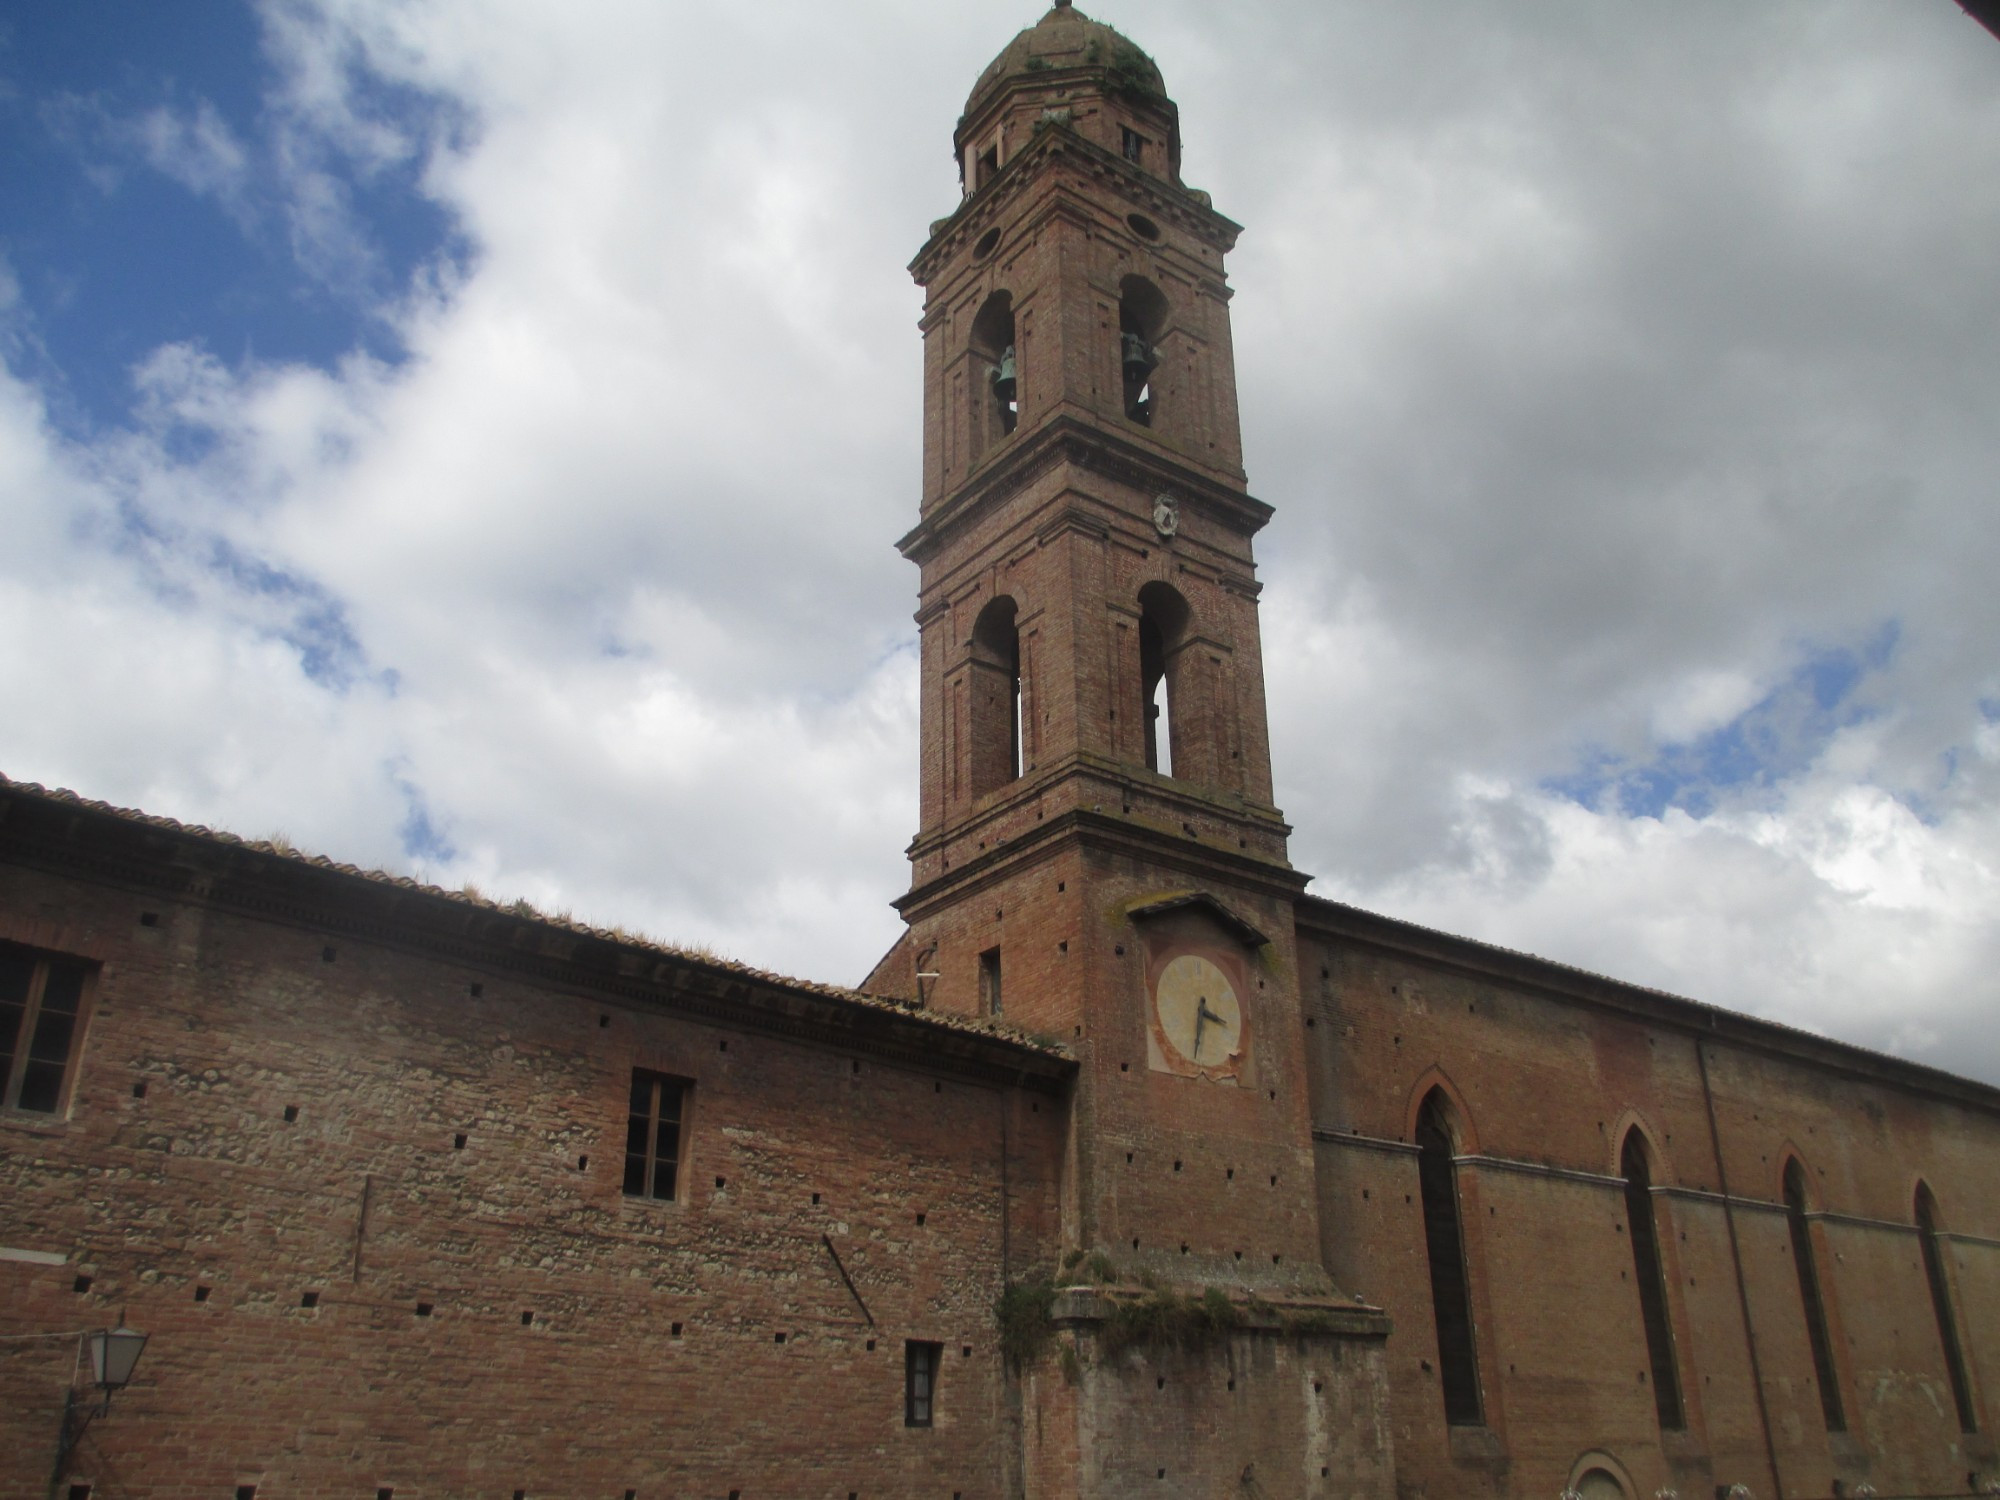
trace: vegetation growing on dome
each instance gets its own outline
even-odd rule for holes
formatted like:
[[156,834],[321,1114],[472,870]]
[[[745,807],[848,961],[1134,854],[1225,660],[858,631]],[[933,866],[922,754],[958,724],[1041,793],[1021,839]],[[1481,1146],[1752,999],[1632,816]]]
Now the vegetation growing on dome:
[[1161,75],[1157,66],[1147,53],[1124,37],[1118,37],[1107,60],[1099,39],[1093,37],[1085,47],[1084,61],[1087,66],[1105,67],[1109,91],[1142,106],[1159,107],[1169,102],[1159,83]]

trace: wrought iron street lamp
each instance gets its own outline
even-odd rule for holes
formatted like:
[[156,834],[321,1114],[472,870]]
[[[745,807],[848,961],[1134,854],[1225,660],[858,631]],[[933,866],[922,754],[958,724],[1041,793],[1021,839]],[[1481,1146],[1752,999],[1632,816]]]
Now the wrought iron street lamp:
[[102,1393],[102,1401],[77,1403],[77,1391],[73,1381],[66,1394],[54,1479],[59,1480],[67,1461],[93,1421],[109,1412],[112,1396],[129,1383],[149,1336],[126,1326],[122,1317],[116,1329],[95,1331],[82,1337],[88,1351],[93,1386]]

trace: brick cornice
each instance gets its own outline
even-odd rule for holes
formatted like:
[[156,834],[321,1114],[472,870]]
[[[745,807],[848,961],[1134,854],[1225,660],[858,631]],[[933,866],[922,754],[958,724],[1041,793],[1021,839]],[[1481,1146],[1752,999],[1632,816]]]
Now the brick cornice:
[[1173,834],[1133,818],[1075,808],[1038,823],[1029,831],[910,891],[892,904],[911,923],[984,887],[1011,877],[1019,861],[1044,858],[1064,839],[1126,854],[1162,871],[1174,871],[1195,880],[1221,880],[1238,887],[1250,886],[1275,899],[1295,900],[1311,877],[1293,868]]
[[986,466],[935,505],[896,544],[903,555],[921,565],[950,536],[994,504],[1013,496],[1044,472],[1064,462],[1144,491],[1173,490],[1184,502],[1199,505],[1233,531],[1247,537],[1262,529],[1275,513],[1271,506],[1163,451],[1134,440],[1096,420],[1059,410],[1002,447]]
[[1014,154],[991,180],[963,199],[955,211],[932,225],[932,233],[908,266],[916,282],[925,286],[968,237],[988,226],[996,216],[991,210],[1025,191],[1031,178],[1046,165],[1066,158],[1135,209],[1145,209],[1225,253],[1234,247],[1243,227],[1215,210],[1204,194],[1154,176],[1086,138],[1067,125],[1052,122],[1037,130],[1029,144]]

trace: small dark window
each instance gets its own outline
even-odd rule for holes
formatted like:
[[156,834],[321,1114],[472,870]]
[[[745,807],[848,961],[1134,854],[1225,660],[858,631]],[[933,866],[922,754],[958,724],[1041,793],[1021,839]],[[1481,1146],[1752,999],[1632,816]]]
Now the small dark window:
[[1806,1212],[1805,1176],[1796,1157],[1787,1163],[1782,1181],[1795,1273],[1799,1286],[1826,1429],[1835,1432],[1847,1431],[1844,1415]]
[[906,1398],[905,1425],[911,1427],[929,1427],[933,1425],[936,1385],[942,1345],[934,1342],[908,1341],[906,1345]]
[[1138,165],[1144,165],[1145,149],[1149,143],[1145,137],[1128,127],[1121,127],[1122,153],[1126,159]]
[[1144,215],[1133,213],[1127,217],[1128,226],[1141,238],[1150,242],[1160,239],[1161,231],[1156,223]]
[[650,1071],[634,1069],[629,1109],[624,1191],[628,1196],[667,1200],[675,1199],[682,1138],[682,1123],[688,1084]]
[[999,169],[999,149],[997,144],[978,155],[976,162],[976,175],[975,188],[982,187],[992,180],[997,174]]
[[979,954],[979,975],[980,1009],[983,1014],[999,1017],[1003,1012],[1000,948],[994,947]]
[[81,960],[43,953],[10,944],[0,944],[0,1107],[51,1115],[58,1110],[72,1068],[86,981],[93,967]]
[[982,260],[991,254],[997,246],[1001,237],[1001,230],[996,227],[985,232],[975,244],[972,254],[975,259]]

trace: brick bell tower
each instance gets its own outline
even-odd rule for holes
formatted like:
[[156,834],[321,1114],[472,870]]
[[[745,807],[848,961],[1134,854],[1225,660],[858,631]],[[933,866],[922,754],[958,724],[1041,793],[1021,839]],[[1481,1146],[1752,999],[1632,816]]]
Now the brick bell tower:
[[[1286,1330],[1270,1337],[1365,1405],[1376,1398],[1384,1321],[1336,1292],[1323,1272],[1292,909],[1307,880],[1287,862],[1287,825],[1273,803],[1252,542],[1273,512],[1246,491],[1223,261],[1240,229],[1180,180],[1179,115],[1152,60],[1118,33],[1060,2],[980,75],[953,138],[964,195],[911,264],[926,294],[924,471],[920,521],[898,545],[921,569],[921,826],[910,848],[914,884],[898,904],[909,931],[869,982],[945,1012],[994,1015],[1066,1042],[1079,1058],[1057,1259],[1116,1269],[1108,1291],[1063,1295],[1057,1309],[1088,1374],[1080,1383],[1031,1373],[1035,1433],[1069,1458],[1027,1463],[1029,1493],[1121,1494],[1111,1473],[1130,1456],[1134,1487],[1158,1496],[1158,1469],[1234,1482],[1271,1444],[1251,1435],[1168,1458],[1126,1425],[1164,1389],[1123,1360],[1087,1358],[1121,1296],[1214,1288]],[[1356,1447],[1337,1493],[1373,1494],[1388,1442],[1327,1411],[1298,1410],[1305,1373],[1261,1407],[1290,1477],[1267,1492],[1296,1493],[1305,1442]],[[1239,1384],[1218,1365],[1194,1381],[1220,1401]],[[1327,1332],[1300,1343],[1300,1318]]]

